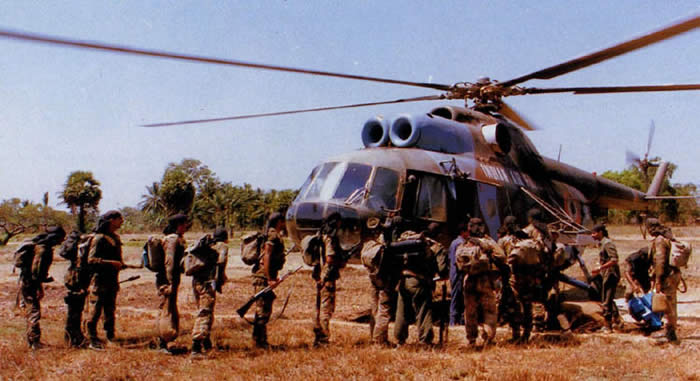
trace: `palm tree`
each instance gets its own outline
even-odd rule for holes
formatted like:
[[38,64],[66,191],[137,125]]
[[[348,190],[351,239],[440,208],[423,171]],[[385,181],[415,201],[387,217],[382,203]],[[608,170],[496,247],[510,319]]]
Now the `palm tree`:
[[92,172],[86,171],[74,171],[69,175],[63,191],[60,195],[64,203],[70,207],[72,213],[78,216],[78,228],[80,232],[85,232],[85,217],[88,210],[97,211],[98,205],[102,195],[99,182],[94,178]]

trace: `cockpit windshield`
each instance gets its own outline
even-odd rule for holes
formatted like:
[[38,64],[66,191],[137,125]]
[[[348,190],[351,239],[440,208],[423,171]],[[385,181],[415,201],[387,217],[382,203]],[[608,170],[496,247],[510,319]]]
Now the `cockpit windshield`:
[[372,166],[356,163],[349,163],[327,162],[315,168],[302,186],[296,201],[307,200],[338,200],[356,202],[367,199],[370,209],[395,209],[399,177],[399,172],[385,168],[377,167],[372,183],[368,184],[372,170]]

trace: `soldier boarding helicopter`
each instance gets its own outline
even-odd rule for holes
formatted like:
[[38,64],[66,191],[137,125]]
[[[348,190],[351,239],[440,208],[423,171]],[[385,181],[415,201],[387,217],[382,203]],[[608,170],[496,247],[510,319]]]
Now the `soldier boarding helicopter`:
[[344,241],[349,247],[360,241],[364,223],[371,216],[402,215],[414,230],[420,231],[431,222],[440,222],[444,229],[438,240],[448,244],[451,233],[448,229],[469,215],[483,217],[493,237],[505,216],[514,215],[522,220],[528,208],[539,206],[547,210],[554,218],[575,233],[586,232],[582,225],[603,214],[609,208],[647,210],[658,196],[668,164],[662,162],[648,191],[644,193],[541,155],[522,130],[535,130],[531,124],[503,101],[504,97],[551,93],[596,94],[700,90],[700,84],[546,88],[520,87],[521,83],[534,79],[552,79],[690,31],[700,26],[700,15],[642,36],[544,69],[502,82],[483,78],[473,83],[459,82],[452,85],[416,82],[305,69],[142,49],[110,44],[75,40],[0,29],[1,38],[68,47],[230,66],[377,82],[439,90],[441,94],[377,102],[205,119],[149,124],[144,126],[155,127],[213,122],[420,101],[465,100],[465,107],[442,106],[420,115],[401,115],[391,120],[375,117],[366,122],[362,130],[363,149],[334,157],[314,168],[286,214],[289,234],[298,244],[304,236],[315,232],[327,216],[339,211],[347,225]]

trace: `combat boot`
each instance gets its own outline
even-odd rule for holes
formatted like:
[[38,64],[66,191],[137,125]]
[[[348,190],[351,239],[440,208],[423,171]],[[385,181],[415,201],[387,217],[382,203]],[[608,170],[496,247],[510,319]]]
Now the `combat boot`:
[[203,344],[201,340],[193,340],[192,345],[191,354],[191,358],[194,359],[201,359],[205,358],[205,356],[202,352],[202,348]]
[[212,342],[210,338],[208,337],[202,341],[203,350],[206,352],[209,352],[212,348]]
[[666,338],[668,342],[675,345],[679,345],[680,344],[680,340],[678,338],[675,330],[673,329],[668,329],[666,333]]

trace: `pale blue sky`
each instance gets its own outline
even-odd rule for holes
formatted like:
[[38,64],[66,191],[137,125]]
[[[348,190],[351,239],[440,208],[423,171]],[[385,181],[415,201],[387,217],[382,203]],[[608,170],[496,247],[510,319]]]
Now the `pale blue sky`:
[[[426,102],[201,125],[151,129],[137,127],[144,123],[204,118],[373,101],[437,94],[430,89],[242,69],[27,44],[0,39],[0,140],[0,199],[19,197],[39,201],[44,191],[49,191],[54,204],[69,172],[79,169],[92,171],[103,187],[102,209],[136,205],[148,184],[159,179],[167,163],[189,157],[199,159],[217,173],[222,180],[268,188],[298,188],[314,165],[335,154],[361,148],[360,127],[370,116],[426,112],[441,102]],[[345,73],[439,83],[474,81],[481,76],[506,80],[573,58],[700,13],[698,1],[547,1],[525,2],[487,1],[161,1],[14,1],[0,2],[0,27],[146,48]],[[652,152],[680,165],[673,182],[700,182],[697,145],[700,140],[700,91],[691,92],[600,95],[537,95],[508,98],[509,103],[543,129],[529,134],[543,154],[554,158],[563,143],[562,160],[589,171],[624,168],[624,149],[643,152],[651,119],[657,126]],[[591,67],[548,81],[529,81],[524,86],[543,87],[700,83],[700,29]]]

